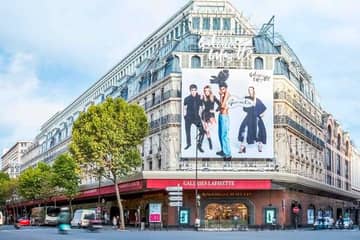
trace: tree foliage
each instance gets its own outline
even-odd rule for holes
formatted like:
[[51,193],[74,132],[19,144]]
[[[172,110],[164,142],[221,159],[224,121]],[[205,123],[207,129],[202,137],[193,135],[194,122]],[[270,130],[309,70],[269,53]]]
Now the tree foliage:
[[56,193],[54,189],[53,180],[52,181],[53,175],[50,166],[45,163],[41,162],[34,168],[29,168],[20,174],[18,181],[19,181],[18,188],[19,193],[24,199],[29,200],[44,200],[49,198],[55,195]]
[[52,165],[53,179],[52,179],[54,187],[59,190],[60,193],[65,195],[69,200],[71,210],[72,210],[72,206],[71,202],[77,194],[79,190],[79,183],[80,179],[79,174],[79,169],[76,163],[70,154],[66,153],[58,156]]
[[[102,104],[91,106],[85,113],[81,113],[79,117],[75,122],[73,128],[70,150],[76,161],[85,169],[92,171],[94,175],[101,173],[105,177],[113,181],[116,187],[120,178],[132,173],[141,163],[141,157],[137,147],[142,142],[148,131],[148,124],[145,112],[138,104],[128,104],[125,100],[118,98],[116,99],[108,98]],[[119,206],[122,218],[122,208],[119,195],[118,198]]]
[[6,200],[11,198],[11,196],[15,188],[16,184],[16,180],[14,179],[10,179],[8,175],[9,174],[3,173],[5,172],[0,172],[0,206],[5,205]]

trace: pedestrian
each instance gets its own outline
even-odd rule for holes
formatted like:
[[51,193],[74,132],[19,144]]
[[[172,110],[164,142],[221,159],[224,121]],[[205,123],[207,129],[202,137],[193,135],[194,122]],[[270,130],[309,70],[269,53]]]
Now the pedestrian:
[[109,217],[106,211],[104,214],[104,222],[106,226],[109,222]]
[[117,228],[120,228],[120,217],[118,216],[117,215],[116,220]]
[[117,226],[117,220],[116,216],[113,216],[112,222],[113,226],[113,228],[116,228]]

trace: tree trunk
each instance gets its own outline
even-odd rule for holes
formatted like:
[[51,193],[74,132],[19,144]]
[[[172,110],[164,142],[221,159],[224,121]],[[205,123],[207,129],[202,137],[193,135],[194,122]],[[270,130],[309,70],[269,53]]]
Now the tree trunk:
[[124,215],[122,203],[120,197],[120,195],[118,185],[118,181],[116,177],[115,176],[114,181],[115,187],[117,199],[120,213],[120,220],[121,222],[120,229],[124,230],[125,228]]
[[70,217],[72,218],[73,217],[73,213],[72,202],[72,198],[69,198],[69,202],[70,212]]

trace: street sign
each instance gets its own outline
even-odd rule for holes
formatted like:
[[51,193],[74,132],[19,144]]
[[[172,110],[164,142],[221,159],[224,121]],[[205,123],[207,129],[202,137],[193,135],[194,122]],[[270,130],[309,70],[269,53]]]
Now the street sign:
[[183,206],[182,203],[183,205],[182,201],[177,201],[179,202],[169,202],[169,206],[172,207],[182,207]]
[[169,197],[170,195],[175,196],[182,196],[183,194],[183,192],[182,191],[178,192],[168,192]]
[[298,214],[300,210],[299,207],[295,206],[295,208],[294,206],[292,210],[294,214]]
[[183,197],[181,196],[169,196],[169,201],[182,201],[183,199]]
[[168,186],[170,187],[166,187],[166,191],[170,192],[181,191],[183,190],[182,186]]

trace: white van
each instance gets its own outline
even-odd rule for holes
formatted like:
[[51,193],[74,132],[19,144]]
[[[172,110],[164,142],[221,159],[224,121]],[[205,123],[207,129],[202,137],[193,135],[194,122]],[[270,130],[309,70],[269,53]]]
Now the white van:
[[4,223],[4,217],[2,212],[0,210],[0,225],[3,225]]
[[71,221],[71,226],[74,227],[87,227],[89,224],[89,220],[94,218],[95,215],[96,217],[96,213],[95,209],[79,209],[75,211],[73,219]]

